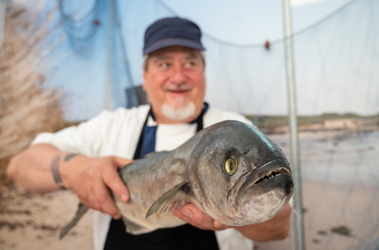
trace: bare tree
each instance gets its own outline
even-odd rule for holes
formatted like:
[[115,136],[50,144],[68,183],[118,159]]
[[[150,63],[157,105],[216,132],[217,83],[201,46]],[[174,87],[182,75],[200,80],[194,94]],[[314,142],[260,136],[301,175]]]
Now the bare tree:
[[44,85],[46,78],[45,72],[49,57],[49,53],[54,45],[54,40],[50,36],[54,30],[51,28],[52,20],[56,14],[55,8],[46,8],[47,1],[32,1],[25,1],[26,2],[34,2],[33,8],[28,8],[19,1],[8,1],[6,11],[3,48],[0,64],[0,178],[0,186],[5,183],[5,179],[4,174],[6,166],[13,155],[27,147],[36,134],[43,131],[54,131],[63,127],[64,120],[61,105],[61,95],[59,91],[45,89]]

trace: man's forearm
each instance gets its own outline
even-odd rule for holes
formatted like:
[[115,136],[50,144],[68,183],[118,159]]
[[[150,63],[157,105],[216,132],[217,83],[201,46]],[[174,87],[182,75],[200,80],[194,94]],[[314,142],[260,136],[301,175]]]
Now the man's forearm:
[[61,151],[49,144],[37,144],[18,154],[12,159],[7,171],[8,176],[13,180],[25,188],[33,192],[49,192],[57,190],[63,187],[74,191],[82,203],[89,207],[111,215],[117,219],[121,216],[110,193],[112,192],[122,201],[126,203],[129,199],[129,193],[117,170],[133,161],[132,160],[114,156],[98,157],[89,157]]
[[16,155],[11,161],[7,169],[7,173],[8,177],[27,189],[34,192],[48,192],[58,190],[59,186],[55,183],[52,172],[52,167],[55,163],[57,168],[60,163],[60,160],[66,153],[60,151],[52,145],[46,144],[36,144]]

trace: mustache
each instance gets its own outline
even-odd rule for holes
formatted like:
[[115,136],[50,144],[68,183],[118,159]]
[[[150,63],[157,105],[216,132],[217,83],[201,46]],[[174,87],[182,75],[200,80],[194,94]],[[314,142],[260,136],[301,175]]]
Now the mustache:
[[176,84],[174,85],[169,85],[164,87],[163,89],[166,91],[187,91],[192,89],[192,86],[185,84],[180,84],[176,85]]

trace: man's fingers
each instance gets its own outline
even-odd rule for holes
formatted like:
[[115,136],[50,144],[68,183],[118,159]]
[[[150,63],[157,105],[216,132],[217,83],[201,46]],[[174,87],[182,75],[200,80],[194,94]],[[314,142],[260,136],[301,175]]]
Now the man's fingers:
[[[114,189],[112,189],[116,195],[121,201],[126,202],[129,200],[129,193],[126,186],[117,173],[117,179],[119,179],[120,180],[116,182]],[[130,159],[127,159],[118,157],[114,157],[115,160],[118,166],[118,168],[122,168],[127,166],[128,165],[134,161]]]
[[121,218],[121,214],[116,205],[114,201],[110,196],[105,202],[101,204],[101,210],[105,213],[109,214],[110,215],[115,219],[117,219]]
[[115,218],[119,218],[121,216],[119,211],[116,206],[114,201],[111,196],[110,192],[106,186],[102,184],[102,185],[93,186],[93,193],[95,200],[91,201],[93,202],[91,203],[97,207],[96,209],[103,212],[108,214]]
[[129,199],[129,193],[126,186],[121,179],[118,170],[119,169],[132,161],[132,160],[116,157],[108,156],[110,157],[104,157],[92,158],[84,156],[80,157],[81,161],[75,162],[79,167],[74,168],[78,170],[77,178],[73,179],[71,187],[83,203],[91,208],[108,214],[115,218],[120,218],[120,213],[111,194],[114,193],[120,201],[127,202]]
[[133,160],[129,159],[127,159],[119,157],[114,157],[115,160],[118,166],[118,168],[122,168],[129,164],[133,162]]
[[119,174],[117,170],[113,168],[107,168],[103,173],[102,178],[106,186],[108,186],[111,191],[123,202],[127,202],[129,199],[129,193],[125,185],[121,179]]
[[177,216],[177,217],[190,224],[201,229],[208,230],[216,230],[214,231],[226,229],[230,226],[226,226],[220,223],[209,216],[200,210],[194,205],[192,204],[187,204],[189,205],[185,205],[182,209],[178,210],[172,210],[173,214]]
[[231,228],[231,226],[227,226],[223,224],[222,224],[219,222],[215,220],[213,223],[214,230],[217,231],[223,230],[229,228]]

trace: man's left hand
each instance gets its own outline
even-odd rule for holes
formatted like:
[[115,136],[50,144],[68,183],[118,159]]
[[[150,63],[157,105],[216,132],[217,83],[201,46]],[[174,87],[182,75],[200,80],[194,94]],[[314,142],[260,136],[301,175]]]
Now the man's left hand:
[[231,227],[222,224],[209,216],[196,207],[194,204],[188,204],[186,205],[180,209],[176,210],[172,210],[172,213],[180,219],[198,228],[205,230],[209,230],[218,231],[223,230]]
[[[290,217],[292,210],[291,206],[287,204],[280,210],[276,216],[266,222],[238,227],[234,227],[246,237],[254,241],[266,242],[273,240],[280,240],[285,239],[288,235],[290,228]],[[188,204],[178,210],[172,210],[172,213],[182,220],[194,226],[204,230],[209,230],[218,231],[223,230],[227,228],[233,228],[230,226],[226,226],[215,220],[210,217],[199,209],[193,204]]]

